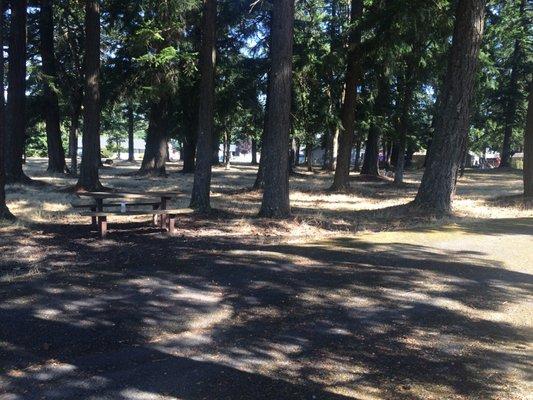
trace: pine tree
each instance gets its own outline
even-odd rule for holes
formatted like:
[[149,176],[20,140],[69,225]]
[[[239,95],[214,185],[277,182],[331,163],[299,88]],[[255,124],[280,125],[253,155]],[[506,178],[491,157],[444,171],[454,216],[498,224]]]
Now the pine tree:
[[268,107],[266,113],[266,123],[265,136],[263,140],[264,173],[264,190],[261,208],[260,216],[270,218],[287,218],[290,214],[288,157],[290,122],[293,38],[294,14],[294,0],[273,0],[270,53],[271,63],[268,82]]
[[449,56],[447,73],[439,102],[440,110],[435,123],[435,134],[430,148],[431,158],[425,170],[420,187],[414,203],[433,212],[447,212],[451,211],[452,198],[455,191],[456,178],[460,161],[461,149],[468,133],[470,109],[479,52],[484,28],[485,0],[459,0],[456,10],[454,32]]

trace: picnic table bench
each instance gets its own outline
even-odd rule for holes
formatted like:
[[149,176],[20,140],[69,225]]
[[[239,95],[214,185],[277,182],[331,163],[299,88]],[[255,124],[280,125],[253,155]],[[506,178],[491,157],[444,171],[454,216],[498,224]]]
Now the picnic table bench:
[[[86,216],[91,217],[92,225],[98,227],[100,237],[103,238],[107,235],[107,218],[111,216],[129,216],[152,215],[154,225],[159,225],[162,229],[166,229],[170,235],[174,235],[176,230],[175,225],[177,215],[184,215],[193,213],[193,210],[187,208],[177,209],[168,209],[167,207],[170,200],[178,197],[182,193],[174,192],[162,192],[156,191],[143,193],[129,192],[83,192],[77,193],[78,197],[93,200],[88,202],[72,204],[73,208],[85,210],[78,213],[82,216]],[[143,206],[151,206],[150,210],[141,210],[136,208]],[[107,203],[106,200],[113,200]]]

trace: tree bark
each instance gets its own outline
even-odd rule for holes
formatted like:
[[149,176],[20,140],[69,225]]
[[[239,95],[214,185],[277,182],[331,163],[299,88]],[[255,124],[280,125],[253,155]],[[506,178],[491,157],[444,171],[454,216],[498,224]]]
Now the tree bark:
[[[502,146],[501,160],[499,168],[506,168],[510,167],[511,155],[511,145],[513,128],[516,121],[519,93],[520,64],[523,57],[523,52],[520,39],[516,38],[511,63],[511,71],[509,84],[505,103],[504,122],[504,134]],[[521,0],[520,7],[520,17],[523,18],[525,11],[525,0]]]
[[372,125],[369,130],[365,146],[365,152],[363,162],[361,169],[361,175],[368,175],[379,176],[379,135],[378,128],[374,125]]
[[524,188],[524,195],[528,197],[533,197],[533,79],[530,78],[529,87],[528,106],[527,111],[526,124],[524,132],[524,161],[523,166]]
[[[402,184],[404,179],[405,157],[407,142],[407,134],[410,127],[410,111],[413,98],[413,86],[411,78],[406,77],[402,83],[403,84],[401,100],[401,106],[399,126],[399,138],[397,146],[398,150],[396,158],[394,181],[395,184]],[[407,74],[409,74],[408,70]]]
[[98,0],[85,0],[85,57],[84,61],[85,73],[85,85],[83,103],[83,127],[82,158],[80,168],[80,172],[77,187],[82,190],[93,191],[99,190],[102,186],[99,180],[100,154],[100,62],[100,9]]
[[54,28],[52,0],[41,0],[41,7],[39,23],[40,33],[40,46],[42,61],[42,70],[44,82],[44,93],[45,115],[48,155],[48,171],[54,173],[64,173],[66,168],[65,157],[61,136],[59,102],[57,91],[57,71],[55,54],[54,49]]
[[[370,126],[365,148],[365,152],[361,174],[364,175],[379,176],[379,142],[382,130],[380,121],[374,120]],[[389,96],[390,86],[388,78],[388,73],[386,67],[384,67],[379,76],[377,93],[374,108],[374,115],[386,118],[387,113],[386,109],[389,102]]]
[[166,123],[167,119],[168,103],[164,97],[151,104],[149,116],[149,122],[146,139],[145,151],[139,173],[141,175],[159,176],[166,177],[166,165],[168,154],[168,139]]
[[252,157],[251,164],[252,165],[256,165],[258,164],[257,157],[257,141],[254,139],[252,139],[251,152]]
[[485,9],[485,0],[459,0],[456,10],[455,24],[446,77],[443,89],[441,93],[440,109],[435,124],[435,132],[430,151],[431,156],[424,173],[420,187],[414,203],[433,212],[451,212],[452,199],[455,191],[455,179],[460,160],[462,146],[468,132],[471,103],[478,60],[479,51],[483,33]]
[[231,166],[231,140],[230,133],[226,130],[224,133],[224,145],[223,143],[224,151],[224,166],[226,170],[229,170]]
[[274,0],[272,12],[270,46],[270,58],[271,62],[267,95],[269,99],[266,114],[266,134],[264,140],[262,159],[264,158],[264,189],[261,208],[259,216],[269,218],[286,218],[290,215],[288,155],[290,124],[293,42],[294,10],[294,0]]
[[127,110],[128,142],[128,162],[135,162],[134,136],[135,120],[134,115],[134,111],[133,104],[129,101]]
[[11,22],[9,44],[8,92],[6,112],[6,121],[7,127],[5,145],[5,166],[6,182],[11,183],[27,183],[31,180],[24,173],[22,169],[24,148],[26,136],[26,43],[27,0],[11,1]]
[[189,137],[185,137],[183,142],[182,149],[183,154],[182,156],[183,162],[182,173],[194,173],[195,167],[196,139],[193,135]]
[[357,54],[361,39],[361,32],[359,28],[353,26],[361,17],[363,10],[363,0],[351,0],[350,22],[352,26],[350,34],[344,95],[341,111],[341,128],[338,141],[337,163],[335,171],[334,180],[330,190],[337,191],[349,189],[349,180],[351,157],[353,142],[356,112],[357,88],[360,72],[360,63]]
[[307,171],[311,172],[312,170],[313,172],[313,166],[312,161],[313,163],[312,156],[312,152],[313,148],[312,144],[308,143],[306,146],[305,150],[306,156],[306,163]]
[[210,203],[210,199],[214,126],[214,106],[216,50],[216,21],[217,5],[216,0],[204,0],[203,10],[202,33],[199,67],[200,73],[200,91],[199,114],[196,160],[196,168],[194,178],[190,207],[204,213],[210,211],[211,207]]
[[355,153],[354,168],[353,168],[355,172],[359,171],[360,168],[359,167],[361,151],[361,142],[362,141],[358,140],[355,147],[356,150]]
[[81,113],[81,109],[82,101],[83,94],[81,92],[80,95],[75,97],[71,106],[70,124],[69,131],[69,153],[71,160],[71,170],[70,172],[72,176],[77,176],[77,168],[78,146],[78,137],[79,121]]
[[[5,118],[5,109],[4,98],[3,94],[0,98],[0,220],[14,220],[14,217],[9,210],[6,203],[5,186],[4,149],[4,140],[6,131]],[[0,51],[0,93],[4,94],[4,61],[3,52],[4,39],[3,30],[5,19],[5,0],[0,0],[0,47],[2,51]]]

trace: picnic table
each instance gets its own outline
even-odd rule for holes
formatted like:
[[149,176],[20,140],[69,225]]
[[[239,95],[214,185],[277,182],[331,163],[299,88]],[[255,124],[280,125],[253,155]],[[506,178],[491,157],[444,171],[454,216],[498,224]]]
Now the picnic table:
[[[86,209],[79,214],[86,216],[90,216],[92,221],[93,226],[98,226],[100,237],[104,238],[107,234],[107,217],[112,216],[121,216],[152,215],[154,225],[159,225],[162,229],[166,229],[172,236],[175,232],[175,222],[177,215],[190,214],[194,210],[186,209],[168,209],[169,202],[173,199],[179,197],[183,194],[179,192],[156,191],[138,192],[115,192],[83,192],[77,193],[77,197],[90,199],[92,201],[88,203],[78,204],[73,204],[73,208]],[[143,206],[151,206],[151,210],[141,210],[136,208]],[[115,209],[113,212],[108,209]],[[116,210],[119,206],[120,210]]]

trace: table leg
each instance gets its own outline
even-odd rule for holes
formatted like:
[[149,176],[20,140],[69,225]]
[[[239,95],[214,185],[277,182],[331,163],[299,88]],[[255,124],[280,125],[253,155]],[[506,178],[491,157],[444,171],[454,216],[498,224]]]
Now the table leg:
[[[91,217],[92,226],[95,227],[97,226],[97,218],[94,216]],[[96,211],[96,207],[91,207],[91,212],[95,212]]]
[[101,238],[105,238],[107,235],[107,217],[105,216],[100,216],[99,218],[98,216],[99,233]]
[[169,215],[168,224],[168,229],[169,235],[174,236],[176,232],[175,224],[176,216],[174,215]]
[[[167,225],[167,217],[169,217],[165,214],[161,214],[160,217],[160,227],[161,229],[165,229]],[[167,198],[165,197],[161,197],[160,209],[162,210],[166,210],[167,208]]]

